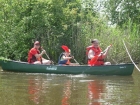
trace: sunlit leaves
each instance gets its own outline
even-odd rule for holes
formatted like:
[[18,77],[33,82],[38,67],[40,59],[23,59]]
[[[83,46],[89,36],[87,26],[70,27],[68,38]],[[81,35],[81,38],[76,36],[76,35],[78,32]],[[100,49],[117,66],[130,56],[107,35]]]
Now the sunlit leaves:
[[139,24],[140,22],[140,17],[139,19],[140,13],[140,9],[139,11],[140,5],[140,1],[138,0],[108,0],[104,3],[106,4],[104,5],[106,9],[109,16],[110,21],[111,20],[113,24],[115,23],[121,26],[128,21],[129,17],[133,23]]

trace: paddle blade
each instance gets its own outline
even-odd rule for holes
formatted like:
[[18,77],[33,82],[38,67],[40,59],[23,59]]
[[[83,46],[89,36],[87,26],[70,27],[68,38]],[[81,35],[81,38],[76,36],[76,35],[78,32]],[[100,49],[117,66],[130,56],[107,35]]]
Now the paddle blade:
[[98,58],[98,54],[97,56],[95,56],[91,59],[90,64],[90,66],[93,66],[96,62]]
[[67,46],[63,45],[61,47],[64,51],[69,52],[69,48]]

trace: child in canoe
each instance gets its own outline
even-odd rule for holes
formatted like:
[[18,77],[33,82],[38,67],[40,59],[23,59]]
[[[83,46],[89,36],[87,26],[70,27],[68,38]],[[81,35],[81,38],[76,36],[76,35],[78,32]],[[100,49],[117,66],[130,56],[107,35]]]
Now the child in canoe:
[[66,52],[64,52],[60,54],[58,64],[61,65],[65,65],[63,66],[68,65],[73,66],[80,65],[76,63],[71,63],[70,60],[75,58],[72,56],[71,55],[71,51],[68,47],[63,45],[62,47],[61,45],[62,49]]

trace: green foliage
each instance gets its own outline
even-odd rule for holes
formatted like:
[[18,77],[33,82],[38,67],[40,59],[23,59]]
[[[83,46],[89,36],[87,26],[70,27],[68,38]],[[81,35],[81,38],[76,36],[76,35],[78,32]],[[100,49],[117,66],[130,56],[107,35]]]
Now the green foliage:
[[104,6],[106,9],[107,15],[108,13],[108,18],[110,19],[113,24],[117,24],[117,25],[121,26],[125,23],[127,23],[130,18],[132,22],[132,23],[139,24],[140,24],[140,1],[138,0],[122,0],[124,1],[120,0],[107,0],[104,5]]
[[[134,57],[136,61],[140,58],[138,57],[140,51],[138,33],[139,28],[137,22],[133,22],[136,20],[130,17],[128,22],[126,22],[127,18],[122,16],[121,21],[125,21],[120,25],[124,28],[120,29],[119,27],[109,27],[107,24],[108,21],[99,17],[98,6],[96,5],[97,1],[95,0],[64,0],[66,1],[60,0],[0,0],[0,23],[1,21],[0,28],[0,47],[1,45],[0,54],[2,56],[15,60],[27,61],[27,54],[29,50],[33,45],[34,41],[39,40],[46,51],[50,57],[52,59],[57,62],[59,54],[62,52],[61,45],[67,45],[72,51],[72,53],[75,57],[80,63],[86,63],[85,48],[90,44],[90,40],[96,38],[100,40],[102,49],[105,49],[108,45],[113,44],[112,50],[110,51],[110,55],[107,59],[109,60],[114,59],[118,61],[116,62],[121,62],[125,60],[128,61],[128,58],[122,44],[122,38],[125,38],[125,40],[129,40],[129,49],[136,47],[138,48],[130,51],[132,54],[137,56]],[[108,13],[112,20],[112,23],[117,23],[118,15],[113,15],[113,8],[119,4],[119,1],[110,1],[103,6],[105,7],[111,5],[110,9],[112,9]],[[140,17],[136,16],[138,20],[138,18]],[[113,17],[110,16],[115,16]]]
[[10,59],[2,57],[0,57],[0,60],[7,61],[11,60]]

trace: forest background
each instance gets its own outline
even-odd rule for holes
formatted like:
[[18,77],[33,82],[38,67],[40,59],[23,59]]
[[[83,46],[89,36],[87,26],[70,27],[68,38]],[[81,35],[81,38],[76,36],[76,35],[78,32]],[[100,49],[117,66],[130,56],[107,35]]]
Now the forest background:
[[99,39],[100,43],[100,46],[103,50],[112,43],[112,47],[106,60],[110,61],[114,63],[130,62],[129,58],[125,50],[122,40],[124,40],[126,44],[131,55],[135,62],[140,62],[140,34],[139,36],[140,30],[140,0],[0,0],[0,47],[1,45],[0,52],[0,56],[14,60],[27,61],[27,57],[29,49],[33,47],[33,43],[37,40],[41,42],[41,46],[45,49],[50,58],[57,63],[59,55],[62,52],[61,45],[67,45],[71,49],[72,53],[75,57],[76,60],[82,64],[86,64],[86,47],[90,45],[91,40],[95,38]]

